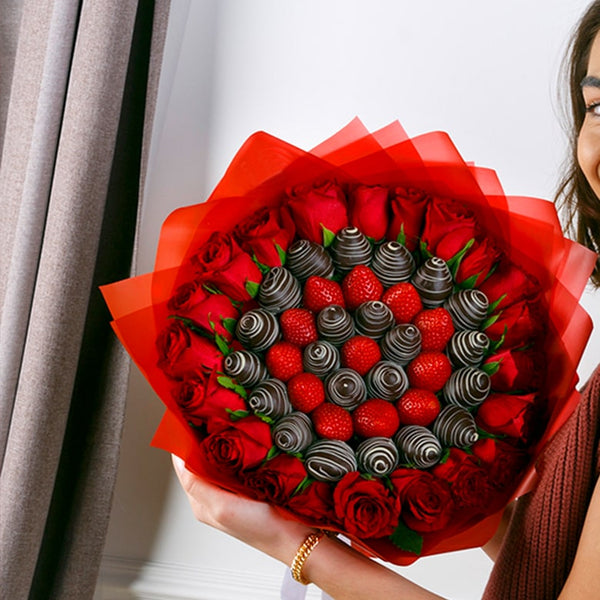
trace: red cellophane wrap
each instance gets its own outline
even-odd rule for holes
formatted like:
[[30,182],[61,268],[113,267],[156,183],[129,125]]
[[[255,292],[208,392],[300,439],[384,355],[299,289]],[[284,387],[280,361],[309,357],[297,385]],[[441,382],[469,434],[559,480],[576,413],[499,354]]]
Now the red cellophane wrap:
[[[228,233],[262,207],[279,208],[287,199],[289,191],[324,181],[342,182],[346,186],[360,185],[422,190],[430,197],[452,199],[473,212],[486,237],[493,239],[507,259],[536,281],[536,303],[542,307],[542,326],[544,330],[544,377],[537,394],[543,398],[543,430],[539,432],[517,479],[492,502],[488,515],[476,510],[472,517],[449,521],[444,527],[420,533],[422,544],[419,553],[391,541],[388,534],[366,538],[343,527],[344,521],[330,517],[316,520],[284,502],[276,502],[284,513],[306,523],[344,533],[363,551],[397,564],[409,564],[420,556],[484,545],[494,532],[506,504],[535,485],[535,460],[546,443],[564,423],[578,401],[576,369],[591,331],[591,320],[578,303],[596,259],[594,254],[563,236],[553,203],[536,198],[506,196],[494,171],[465,162],[445,132],[434,132],[410,139],[397,122],[371,134],[357,118],[346,127],[308,153],[260,131],[246,140],[207,202],[174,210],[162,226],[154,272],[102,287],[102,291],[113,316],[114,331],[167,408],[152,444],[182,457],[190,469],[224,487],[254,497],[261,497],[235,478],[206,468],[202,435],[189,425],[172,393],[173,377],[157,366],[160,358],[156,342],[170,315],[167,305],[177,288],[191,277],[192,259],[215,232]],[[258,429],[250,434],[259,446],[267,425],[252,416]],[[214,356],[205,354],[204,374],[217,370]],[[488,278],[489,289],[502,274],[492,271]],[[263,445],[271,445],[267,435]]]

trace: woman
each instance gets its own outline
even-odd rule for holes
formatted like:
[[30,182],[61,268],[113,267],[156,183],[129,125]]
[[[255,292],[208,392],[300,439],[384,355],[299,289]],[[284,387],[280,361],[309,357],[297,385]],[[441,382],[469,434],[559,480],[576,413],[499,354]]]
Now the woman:
[[[503,600],[600,599],[600,485],[597,480],[600,467],[600,369],[597,369],[584,391],[583,400],[563,429],[555,437],[538,464],[542,479],[535,490],[515,503],[495,537],[485,550],[497,561],[483,598]],[[288,565],[295,563],[299,577],[313,582],[337,600],[410,598],[414,600],[440,598],[333,538],[323,537],[305,553],[305,541],[314,542],[313,531],[299,523],[287,520],[266,504],[245,499],[209,484],[186,470],[180,460],[174,458],[175,468],[197,519],[228,533]],[[600,37],[600,0],[590,5],[574,35],[570,57],[570,82],[573,116],[573,145],[572,164],[560,192],[579,241],[597,251],[600,246]],[[600,287],[600,271],[597,265],[591,280]]]

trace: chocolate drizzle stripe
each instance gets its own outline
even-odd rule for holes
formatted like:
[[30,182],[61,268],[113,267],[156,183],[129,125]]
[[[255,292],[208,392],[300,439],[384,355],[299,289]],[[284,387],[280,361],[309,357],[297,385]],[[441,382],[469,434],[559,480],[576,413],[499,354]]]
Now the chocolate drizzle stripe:
[[358,467],[354,452],[350,446],[344,442],[337,440],[320,440],[313,443],[306,452],[305,457],[305,467],[309,475],[320,481],[338,481],[349,472],[356,471]]
[[363,441],[359,444],[356,450],[356,456],[359,470],[377,476],[384,476],[389,474],[397,467],[400,458],[398,448],[390,438],[381,437],[377,436]]

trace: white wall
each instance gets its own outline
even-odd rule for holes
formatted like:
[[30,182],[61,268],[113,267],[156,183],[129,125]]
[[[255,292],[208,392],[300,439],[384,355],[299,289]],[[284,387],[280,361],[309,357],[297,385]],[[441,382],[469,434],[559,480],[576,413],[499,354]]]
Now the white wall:
[[[358,115],[372,131],[398,118],[411,136],[437,129],[448,131],[465,159],[496,169],[508,194],[551,197],[564,151],[556,97],[557,72],[568,33],[587,2],[583,0],[478,0],[369,0],[173,0],[147,188],[138,272],[151,271],[160,223],[175,206],[202,201],[211,191],[240,144],[259,128],[308,150]],[[283,567],[251,550],[195,522],[183,494],[173,478],[167,453],[148,447],[163,407],[136,370],[132,377],[121,465],[98,598],[155,598],[258,599],[275,598]],[[479,598],[491,565],[479,549],[448,556],[424,559],[402,572],[448,598],[467,600]],[[600,343],[595,334],[582,364],[581,375],[585,379],[598,359],[593,356]],[[596,321],[600,316],[591,292],[584,301]]]

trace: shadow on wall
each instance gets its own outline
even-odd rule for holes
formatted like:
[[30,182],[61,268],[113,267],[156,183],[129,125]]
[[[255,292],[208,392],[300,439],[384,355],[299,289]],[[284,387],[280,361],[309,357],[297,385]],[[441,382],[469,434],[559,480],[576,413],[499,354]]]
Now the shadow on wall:
[[[205,0],[198,2],[178,0],[171,7],[153,128],[138,249],[138,274],[152,270],[161,225],[168,214],[178,206],[199,201],[206,187],[205,175],[215,62],[214,55],[218,16],[218,0]],[[109,579],[119,574],[119,586],[126,590],[140,573],[140,567],[153,556],[162,521],[167,518],[168,492],[172,474],[171,458],[167,452],[149,446],[164,411],[164,406],[138,369],[132,365],[119,469],[103,563]],[[128,561],[135,561],[136,568],[127,568]],[[190,43],[195,49],[195,53],[189,50]]]
[[113,557],[145,558],[150,556],[156,534],[160,525],[172,469],[170,455],[149,445],[164,411],[164,407],[137,368],[133,367],[131,376],[125,425],[122,443],[120,464],[108,536],[104,554]]

